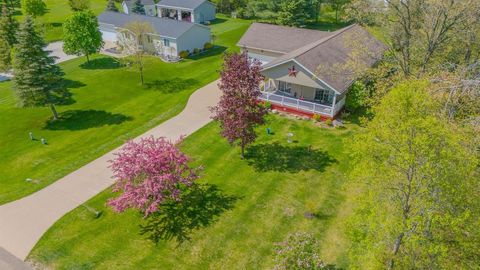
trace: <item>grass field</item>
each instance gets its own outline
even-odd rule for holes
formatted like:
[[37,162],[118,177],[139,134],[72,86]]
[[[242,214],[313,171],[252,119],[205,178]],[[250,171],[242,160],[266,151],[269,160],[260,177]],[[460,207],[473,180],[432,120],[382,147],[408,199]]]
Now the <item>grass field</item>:
[[[179,113],[185,105],[188,98],[193,91],[217,78],[222,61],[222,53],[226,48],[235,49],[234,45],[251,23],[247,21],[222,19],[220,23],[212,25],[212,30],[217,37],[215,43],[220,46],[209,54],[175,64],[167,64],[154,57],[148,59],[145,70],[146,88],[140,85],[139,73],[135,67],[125,67],[118,64],[114,59],[103,56],[95,56],[91,65],[86,65],[84,57],[60,64],[65,73],[71,96],[70,104],[56,107],[63,118],[56,122],[50,122],[51,114],[48,108],[16,108],[11,82],[0,82],[0,170],[0,204],[20,198],[42,188],[121,144],[127,139],[140,134]],[[33,132],[37,139],[45,138],[49,145],[43,145],[38,141],[29,141],[29,132]],[[35,181],[30,182],[26,181],[27,177]]]
[[[345,129],[326,129],[316,126],[310,121],[288,119],[270,115],[267,126],[273,130],[274,135],[267,135],[265,131],[266,126],[259,128],[259,137],[256,143],[247,150],[246,160],[239,159],[239,148],[232,148],[219,135],[219,129],[216,123],[210,124],[187,138],[181,148],[194,159],[194,165],[205,165],[201,182],[217,188],[217,192],[208,192],[186,203],[185,211],[189,215],[183,215],[181,211],[174,211],[169,219],[178,223],[162,223],[150,231],[163,231],[174,239],[162,240],[156,245],[141,234],[139,225],[143,223],[141,215],[133,210],[117,215],[105,207],[106,200],[114,195],[109,191],[103,192],[85,204],[103,213],[98,219],[84,207],[77,208],[58,221],[43,237],[29,256],[29,260],[39,263],[50,269],[272,269],[274,244],[283,240],[288,233],[295,231],[312,232],[321,242],[320,251],[323,259],[340,267],[346,267],[347,261],[344,252],[348,244],[342,232],[343,221],[349,213],[346,179],[345,173],[349,170],[348,141],[355,132],[356,126],[349,123]],[[179,244],[175,237],[187,235],[192,239]],[[294,132],[293,143],[289,144],[285,135],[290,132]],[[315,213],[313,218],[306,218],[305,212]]]

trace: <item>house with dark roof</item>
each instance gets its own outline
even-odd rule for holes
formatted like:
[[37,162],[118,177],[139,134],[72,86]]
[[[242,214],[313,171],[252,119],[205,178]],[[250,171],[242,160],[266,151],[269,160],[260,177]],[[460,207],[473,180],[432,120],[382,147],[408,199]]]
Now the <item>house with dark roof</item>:
[[157,13],[159,17],[161,17],[190,22],[195,23],[203,23],[214,20],[216,16],[216,5],[211,2],[207,0],[160,0],[156,5],[157,9]]
[[203,49],[205,44],[211,42],[211,32],[209,27],[202,25],[189,22],[135,14],[127,14],[116,12],[105,11],[98,16],[99,25],[99,29],[105,42],[113,43],[124,49],[130,47],[134,39],[133,34],[125,26],[130,23],[135,22],[145,22],[150,24],[153,28],[153,32],[148,34],[144,42],[146,51],[164,58],[175,58],[179,56],[180,52],[185,51],[193,52],[196,49]]
[[[150,16],[156,16],[156,9],[155,2],[152,0],[141,0],[140,2],[143,6],[145,11],[145,15]],[[134,7],[136,0],[124,0],[122,3],[122,7],[123,11],[125,14],[129,14],[132,13],[132,8]]]
[[262,63],[262,74],[266,77],[261,87],[262,94],[261,99],[270,102],[273,108],[281,110],[308,116],[318,115],[329,118],[337,116],[344,106],[348,90],[358,74],[373,66],[383,55],[387,47],[359,25],[353,25],[331,32],[312,30],[258,23],[254,23],[246,32],[237,45],[247,52],[249,57]]

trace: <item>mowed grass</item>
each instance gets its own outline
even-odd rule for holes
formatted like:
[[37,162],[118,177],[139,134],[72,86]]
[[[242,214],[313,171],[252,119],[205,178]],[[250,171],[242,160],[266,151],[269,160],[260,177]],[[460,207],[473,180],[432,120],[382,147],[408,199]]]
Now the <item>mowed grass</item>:
[[[44,2],[47,7],[47,13],[37,18],[38,23],[42,24],[41,31],[43,32],[45,40],[49,42],[61,40],[63,36],[63,24],[66,18],[68,18],[73,12],[69,5],[68,0],[45,0]],[[90,0],[90,9],[97,15],[104,11],[108,2],[104,0]],[[21,9],[17,9],[18,19],[22,20],[23,16]],[[119,8],[120,6],[118,3],[117,5]]]
[[[216,218],[202,215],[201,211],[190,216],[208,218],[210,225],[196,229],[190,234],[191,240],[180,244],[174,240],[162,240],[156,245],[139,232],[143,215],[131,210],[121,214],[114,213],[105,206],[107,199],[116,196],[108,190],[90,200],[85,205],[103,213],[96,219],[93,213],[82,206],[72,211],[56,223],[42,238],[29,256],[29,260],[52,269],[272,269],[275,245],[284,240],[287,234],[296,231],[311,232],[321,243],[320,252],[324,261],[346,267],[345,251],[348,244],[342,231],[343,221],[350,211],[346,200],[349,193],[345,175],[349,168],[348,143],[357,126],[349,125],[344,129],[325,129],[314,125],[311,121],[286,119],[278,116],[270,116],[267,126],[258,128],[259,137],[256,143],[248,148],[246,160],[239,157],[239,149],[231,147],[220,137],[218,123],[212,123],[187,138],[181,145],[182,150],[192,157],[194,166],[204,165],[201,182],[217,186],[224,197],[233,198],[233,204]],[[287,135],[290,131],[294,134],[292,143],[287,143]],[[264,129],[269,126],[275,135],[267,135]],[[314,218],[307,218],[304,213],[314,213]]]
[[[85,65],[86,59],[80,58],[60,64],[68,83],[73,102],[69,105],[56,106],[63,119],[51,123],[51,113],[48,107],[34,108],[17,108],[11,82],[0,82],[0,204],[20,198],[44,187],[125,142],[181,112],[192,92],[218,78],[218,72],[222,63],[222,53],[224,49],[237,50],[234,45],[247,28],[250,22],[239,20],[227,20],[211,27],[217,36],[216,44],[223,46],[195,59],[191,59],[175,64],[167,64],[154,57],[148,58],[145,67],[145,78],[147,87],[141,87],[139,74],[136,67],[121,66],[112,58],[104,56],[95,56],[90,66]],[[49,145],[42,145],[38,140],[32,141],[28,138],[31,131],[37,139],[45,138]]]

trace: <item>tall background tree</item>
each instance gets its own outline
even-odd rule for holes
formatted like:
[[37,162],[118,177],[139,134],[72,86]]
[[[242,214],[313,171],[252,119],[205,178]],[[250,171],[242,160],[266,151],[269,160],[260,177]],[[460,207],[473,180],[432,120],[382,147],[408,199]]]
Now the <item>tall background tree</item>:
[[55,120],[58,116],[55,107],[56,94],[62,87],[62,73],[58,66],[54,65],[54,59],[48,55],[44,48],[46,44],[36,30],[33,19],[29,16],[26,16],[17,37],[18,43],[15,48],[13,85],[18,101],[19,106],[24,107],[32,107],[49,105]]
[[130,12],[137,14],[143,15],[145,14],[145,10],[143,5],[141,1],[142,0],[135,0],[134,4],[132,8],[132,11]]
[[18,30],[19,25],[15,18],[13,16],[13,9],[8,7],[8,5],[4,3],[1,7],[0,28],[0,36],[7,42],[10,47],[13,47],[16,43],[17,42],[16,37],[16,33]]
[[47,7],[43,0],[23,0],[22,5],[23,10],[25,14],[29,15],[35,18],[36,17],[44,15],[47,11]]
[[310,16],[312,8],[307,0],[294,0],[290,1],[283,1],[280,7],[280,11],[278,14],[277,20],[276,22],[281,25],[296,26],[300,26],[304,24]]
[[118,8],[117,8],[114,0],[109,0],[107,4],[106,10],[108,11],[117,12],[119,11]]
[[133,39],[133,44],[128,44],[128,40],[125,44],[126,45],[124,49],[134,54],[135,63],[138,68],[140,74],[141,84],[144,85],[144,76],[143,72],[144,68],[144,58],[147,53],[145,49],[147,40],[149,34],[155,34],[155,30],[151,24],[147,22],[134,21],[125,25],[126,32],[124,33],[129,36]]
[[116,181],[114,188],[114,192],[122,192],[117,198],[109,200],[108,204],[117,212],[122,212],[130,208],[140,210],[146,217],[159,211],[159,206],[166,201],[171,200],[179,200],[183,189],[191,186],[199,177],[199,172],[201,168],[191,169],[188,164],[190,160],[186,155],[179,150],[175,144],[162,137],[157,139],[152,137],[142,139],[138,142],[128,141],[116,155],[115,159],[111,161],[111,165]]
[[70,54],[85,55],[87,59],[89,63],[89,56],[100,51],[104,43],[103,42],[101,33],[98,29],[98,22],[97,18],[93,12],[89,10],[76,12],[66,20],[64,24],[63,49],[65,53]]
[[90,7],[90,1],[88,0],[68,0],[68,2],[72,11],[79,11],[88,10]]
[[10,70],[11,68],[12,60],[11,49],[8,43],[5,39],[0,39],[0,72],[6,72]]
[[219,85],[222,95],[217,106],[213,107],[214,116],[213,118],[219,122],[222,130],[221,135],[227,139],[230,144],[238,144],[241,148],[241,154],[243,159],[246,146],[254,142],[256,138],[255,127],[264,123],[264,117],[267,113],[266,109],[258,104],[258,98],[260,94],[259,85],[263,78],[260,72],[261,64],[257,61],[250,61],[246,52],[240,54],[234,53],[225,55],[223,68]]
[[350,253],[350,260],[352,269],[468,269],[478,264],[478,253],[480,249],[480,232],[477,225],[480,221],[480,206],[477,198],[480,193],[478,182],[478,160],[473,136],[464,130],[446,123],[438,114],[438,104],[426,89],[431,86],[425,81],[408,81],[397,86],[385,96],[375,110],[375,117],[368,123],[364,132],[356,136],[352,145],[354,153],[354,171],[352,175],[358,185],[359,194],[356,209],[348,229],[353,244]]

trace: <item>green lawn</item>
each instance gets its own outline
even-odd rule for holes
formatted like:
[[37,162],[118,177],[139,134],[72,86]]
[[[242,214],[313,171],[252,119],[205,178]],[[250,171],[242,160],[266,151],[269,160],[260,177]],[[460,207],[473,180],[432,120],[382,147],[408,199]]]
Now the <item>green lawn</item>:
[[[227,20],[211,26],[217,37],[216,44],[223,46],[210,53],[195,60],[191,59],[177,64],[167,64],[153,57],[148,59],[145,71],[146,84],[151,87],[142,87],[139,83],[140,79],[136,67],[121,67],[114,59],[103,56],[94,57],[93,66],[86,66],[84,57],[60,64],[66,74],[73,101],[70,105],[58,106],[58,110],[64,118],[56,123],[49,123],[51,114],[48,108],[16,108],[11,82],[0,82],[0,204],[20,198],[44,187],[121,144],[127,139],[138,135],[179,113],[185,105],[188,98],[193,91],[217,78],[222,61],[222,51],[226,48],[233,49],[236,42],[247,28],[250,22],[241,20]],[[49,144],[44,146],[38,141],[29,141],[28,132],[33,132],[37,138],[45,138]],[[27,183],[26,178],[35,179]]]
[[[62,25],[65,20],[72,12],[68,3],[68,0],[44,0],[48,10],[46,14],[37,18],[38,22],[43,24],[42,31],[44,32],[44,36],[47,42],[57,41],[62,39],[63,33],[63,25]],[[94,11],[95,14],[99,14],[105,9],[107,2],[106,0],[90,0],[90,9]],[[21,19],[22,17],[21,10],[17,13],[19,14],[18,18]],[[118,8],[121,6],[117,4]]]
[[[177,235],[184,229],[181,224],[192,224],[191,221],[205,220],[210,224],[194,229],[189,235],[192,239],[179,245],[176,240],[162,240],[156,245],[140,233],[141,215],[134,210],[117,215],[105,207],[106,200],[114,195],[109,191],[103,192],[85,204],[103,213],[98,219],[84,207],[77,208],[58,221],[43,237],[28,258],[52,269],[272,269],[274,244],[282,241],[289,232],[304,231],[313,233],[321,242],[320,251],[324,260],[346,268],[346,248],[348,244],[342,232],[343,219],[350,213],[347,194],[352,194],[346,183],[345,173],[349,170],[348,141],[358,127],[349,123],[345,129],[323,129],[306,120],[291,120],[277,116],[270,116],[267,126],[272,128],[274,135],[267,135],[264,127],[259,128],[258,142],[247,150],[247,158],[243,161],[239,156],[239,149],[230,147],[219,135],[219,129],[216,123],[212,123],[187,138],[181,148],[194,159],[194,165],[205,165],[201,182],[219,188],[218,192],[206,192],[207,197],[201,197],[188,203],[189,218],[174,210],[171,220],[181,220],[173,230],[163,224],[156,229]],[[293,143],[288,144],[286,135],[289,131],[294,133]],[[217,217],[212,217],[212,209],[223,209]],[[196,207],[199,202],[209,202],[208,207]],[[316,213],[314,218],[305,217],[306,212]]]

